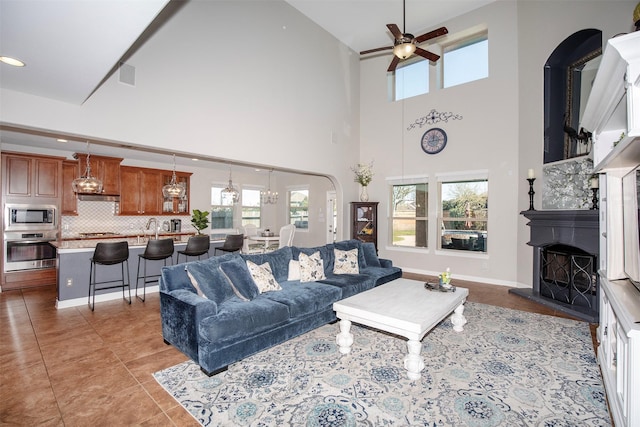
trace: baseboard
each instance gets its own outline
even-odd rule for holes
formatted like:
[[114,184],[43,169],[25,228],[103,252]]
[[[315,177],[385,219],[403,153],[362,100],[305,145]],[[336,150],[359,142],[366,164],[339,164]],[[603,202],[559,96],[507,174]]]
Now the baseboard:
[[[88,305],[88,297],[83,297],[81,298],[77,298],[61,301],[56,299],[56,308],[61,309],[81,306]],[[118,291],[101,294],[96,295],[95,300],[96,304],[100,302],[122,299],[122,291],[118,289]],[[146,294],[159,293],[159,285],[146,287]],[[132,290],[131,294],[132,296],[132,302],[136,300],[135,295],[135,290]]]

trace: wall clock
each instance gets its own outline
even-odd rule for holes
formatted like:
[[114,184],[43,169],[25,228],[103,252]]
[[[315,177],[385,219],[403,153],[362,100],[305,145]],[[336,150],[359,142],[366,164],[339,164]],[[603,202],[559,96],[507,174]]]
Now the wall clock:
[[428,154],[437,154],[445,148],[447,141],[447,134],[443,129],[439,128],[431,128],[424,133],[421,140],[421,146],[424,152]]

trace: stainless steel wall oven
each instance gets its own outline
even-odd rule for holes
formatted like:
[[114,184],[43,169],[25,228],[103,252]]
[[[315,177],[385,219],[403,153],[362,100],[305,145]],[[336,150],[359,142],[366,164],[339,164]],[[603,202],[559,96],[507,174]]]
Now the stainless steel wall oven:
[[55,268],[56,264],[56,248],[49,243],[58,239],[57,222],[57,209],[55,205],[7,204],[5,208],[5,218],[3,238],[4,272],[38,269]]

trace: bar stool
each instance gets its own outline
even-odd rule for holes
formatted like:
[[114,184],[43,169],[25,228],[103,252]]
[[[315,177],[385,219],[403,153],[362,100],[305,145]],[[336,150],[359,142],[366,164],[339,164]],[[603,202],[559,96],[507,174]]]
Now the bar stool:
[[207,254],[208,258],[208,252],[210,248],[210,237],[206,235],[196,235],[189,238],[185,249],[177,251],[176,260],[176,264],[179,264],[179,260],[180,254],[184,255],[187,261],[189,256],[197,256],[199,261],[201,255]]
[[227,235],[223,244],[223,246],[215,247],[214,252],[214,256],[216,255],[217,251],[221,251],[229,253],[234,252],[238,252],[243,248],[244,242],[244,234],[235,234],[231,235]]
[[[147,275],[147,261],[156,261],[163,260],[166,267],[167,263],[167,259],[172,257],[174,250],[174,246],[173,239],[158,239],[156,240],[150,239],[147,243],[144,253],[137,255],[139,256],[138,261],[136,287],[136,297],[144,302],[146,297],[146,284],[151,283],[158,282],[160,274],[152,275]],[[138,288],[140,279],[143,279],[143,295],[141,299],[138,295]],[[143,276],[140,275],[140,266],[142,259],[144,263]]]
[[[123,299],[126,300],[124,291],[126,286],[129,291],[129,297],[128,301],[131,305],[130,283],[128,263],[129,253],[128,243],[126,241],[122,242],[114,242],[110,243],[104,242],[97,243],[91,262],[90,269],[89,298],[88,302],[93,312],[95,305],[95,295],[97,290],[112,289],[121,287],[123,292]],[[96,281],[96,275],[97,265],[116,265],[121,263],[121,271],[122,275],[121,279],[108,280],[99,282]],[[121,280],[122,284],[103,287],[96,287],[96,285],[110,283],[120,282]],[[127,279],[126,284],[124,278],[125,264],[126,262]],[[93,298],[92,295],[92,287],[93,289]]]

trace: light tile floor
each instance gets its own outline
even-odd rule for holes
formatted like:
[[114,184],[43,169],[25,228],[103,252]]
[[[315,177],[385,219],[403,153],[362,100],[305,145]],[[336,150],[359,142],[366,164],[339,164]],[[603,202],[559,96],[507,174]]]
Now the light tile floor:
[[[116,425],[167,426],[198,426],[195,420],[170,396],[159,386],[151,374],[184,361],[188,358],[173,347],[164,344],[161,334],[158,294],[148,294],[144,304],[134,298],[131,306],[121,300],[99,303],[93,312],[86,306],[56,310],[55,305],[56,290],[54,286],[0,292],[0,425],[25,426],[112,426]],[[508,293],[508,287],[457,281],[457,285],[470,288],[469,301],[477,302],[552,315],[562,314]],[[405,277],[423,280],[434,278],[405,273]]]

